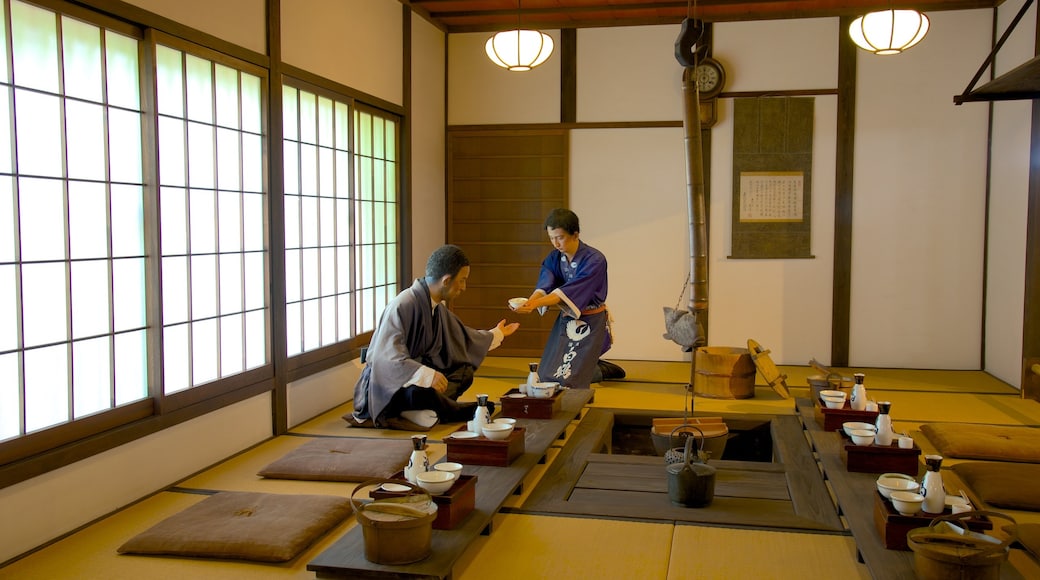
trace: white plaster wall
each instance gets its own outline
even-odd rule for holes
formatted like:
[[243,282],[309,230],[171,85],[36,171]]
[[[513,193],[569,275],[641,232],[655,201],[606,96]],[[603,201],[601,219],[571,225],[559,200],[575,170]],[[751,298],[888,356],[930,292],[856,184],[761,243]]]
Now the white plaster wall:
[[210,0],[126,0],[128,3],[235,44],[262,54],[267,54],[265,0],[221,0],[217,2]]
[[[412,16],[412,114],[411,119],[412,153],[411,163],[412,179],[411,189],[412,201],[412,264],[411,279],[424,275],[425,262],[431,252],[446,241],[445,224],[445,149],[446,103],[445,90],[446,34],[419,16]],[[404,282],[405,288],[411,283],[407,278]]]
[[[1029,156],[1032,102],[1028,100],[993,102],[992,165],[990,184],[989,230],[987,262],[987,291],[984,370],[1020,389],[1021,380],[1025,277],[1024,272],[1028,202]],[[999,76],[1033,57],[1037,7],[1034,3],[997,54],[995,74]],[[1003,33],[1022,5],[1006,3],[999,8],[997,29]],[[986,103],[965,103],[962,107],[985,108]],[[979,82],[979,87],[989,79],[988,73]],[[981,66],[984,57],[979,57],[976,67]]]
[[358,358],[346,363],[289,383],[287,387],[288,395],[288,426],[292,428],[345,402],[352,400],[354,388],[363,367]]
[[832,276],[834,257],[833,250],[837,97],[822,95],[813,97],[814,105],[811,227],[810,248],[812,259],[728,259],[732,249],[733,141],[732,99],[722,100],[721,120],[712,133],[711,204],[709,210],[710,235],[709,276],[709,341],[710,345],[746,347],[749,337],[771,351],[770,357],[778,364],[806,365],[812,357],[829,365],[831,338]]
[[672,121],[683,118],[682,81],[682,68],[674,57],[674,42],[680,28],[676,26],[657,26],[579,29],[577,33],[577,122],[625,121]]
[[853,209],[850,365],[913,368],[980,369],[987,126],[985,107],[954,107],[951,97],[960,93],[989,50],[989,27],[978,24],[987,20],[989,11],[933,12],[929,34],[920,44],[898,56],[884,57],[859,52]]
[[689,245],[683,135],[681,128],[595,129],[573,131],[571,137],[571,208],[581,219],[581,239],[605,253],[609,264],[609,304],[614,321],[615,344],[605,357],[612,359],[663,360],[683,360],[682,348],[664,337],[662,306],[675,306],[689,268]]
[[[448,125],[534,123],[558,123],[560,119],[560,61],[558,53],[554,53],[546,62],[528,72],[511,72],[492,63],[485,54],[484,45],[490,34],[486,33],[450,34],[448,41]],[[541,30],[553,37],[558,51],[559,31]]]
[[326,78],[398,105],[403,104],[402,68],[403,10],[400,3],[386,0],[290,0],[282,3],[282,37],[283,61]]
[[820,18],[816,19],[720,23],[714,24],[713,57],[726,67],[727,80],[724,92],[751,91],[833,89],[837,88],[837,44],[839,22],[837,18]]
[[178,481],[272,436],[271,395],[265,393],[62,468],[0,490],[0,510],[4,523],[0,528],[0,562],[5,561]]
[[[811,259],[763,260],[729,260],[732,246],[732,203],[733,99],[719,99],[719,123],[712,130],[709,280],[709,345],[746,347],[749,337],[763,345],[777,364],[806,364],[811,357],[829,364],[832,293],[837,98],[832,95],[811,96],[814,102],[811,230],[810,245]],[[837,86],[837,18],[788,21],[721,23],[714,26],[713,56],[727,68],[726,91],[834,90]]]

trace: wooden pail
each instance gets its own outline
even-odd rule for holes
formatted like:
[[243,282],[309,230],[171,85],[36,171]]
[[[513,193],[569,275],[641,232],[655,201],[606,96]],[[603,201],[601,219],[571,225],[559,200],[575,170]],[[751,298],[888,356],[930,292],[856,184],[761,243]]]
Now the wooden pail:
[[695,355],[695,368],[692,379],[694,394],[709,398],[732,399],[754,398],[755,377],[757,369],[748,349],[735,347],[717,347],[707,346],[697,348]]

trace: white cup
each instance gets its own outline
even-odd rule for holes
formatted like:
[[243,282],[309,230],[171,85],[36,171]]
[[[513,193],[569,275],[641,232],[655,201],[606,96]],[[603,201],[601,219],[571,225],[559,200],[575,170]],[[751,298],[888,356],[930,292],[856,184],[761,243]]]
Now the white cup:
[[899,448],[904,449],[912,449],[914,446],[914,441],[912,437],[906,436],[902,436],[898,438],[898,444]]

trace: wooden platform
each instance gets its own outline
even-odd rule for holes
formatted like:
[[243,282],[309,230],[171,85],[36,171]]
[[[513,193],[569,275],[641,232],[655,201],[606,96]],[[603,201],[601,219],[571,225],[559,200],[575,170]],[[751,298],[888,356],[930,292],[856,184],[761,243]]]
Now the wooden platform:
[[710,464],[717,468],[715,499],[709,507],[696,509],[675,506],[668,500],[665,464],[661,457],[601,454],[605,436],[609,441],[613,412],[591,409],[522,508],[523,512],[579,515],[753,527],[819,531],[842,534],[846,533],[804,436],[800,421],[794,416],[774,417],[771,422],[775,462],[711,460]]
[[[881,580],[916,580],[916,575],[913,568],[914,553],[886,548],[873,520],[874,498],[878,474],[849,472],[841,455],[843,444],[841,436],[836,432],[825,432],[816,419],[811,399],[799,398],[795,402],[811,442],[818,455],[826,477],[836,496],[841,513],[847,520],[855,540],[860,559],[868,566],[874,578]],[[1023,577],[1009,562],[1001,567],[1001,579],[1018,579]],[[951,492],[957,491],[949,486],[947,481],[947,486]]]
[[458,528],[450,530],[434,530],[432,536],[432,554],[427,558],[414,564],[395,566],[375,564],[365,559],[363,529],[356,525],[329,548],[308,564],[307,568],[321,578],[449,578],[456,561],[478,535],[490,533],[492,519],[510,495],[517,491],[527,473],[542,459],[550,445],[557,439],[593,396],[593,391],[586,389],[567,389],[563,395],[564,399],[560,410],[550,420],[520,419],[517,424],[526,429],[525,452],[506,467],[466,465],[463,474],[477,476],[476,500],[474,509]]

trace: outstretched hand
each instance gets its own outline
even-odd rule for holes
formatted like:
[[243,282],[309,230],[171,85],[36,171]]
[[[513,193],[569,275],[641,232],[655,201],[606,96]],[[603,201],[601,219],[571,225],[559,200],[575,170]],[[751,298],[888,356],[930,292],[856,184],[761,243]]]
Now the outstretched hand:
[[507,324],[506,320],[502,318],[496,326],[502,333],[504,337],[509,336],[515,332],[519,327],[521,325],[517,322],[509,323]]

